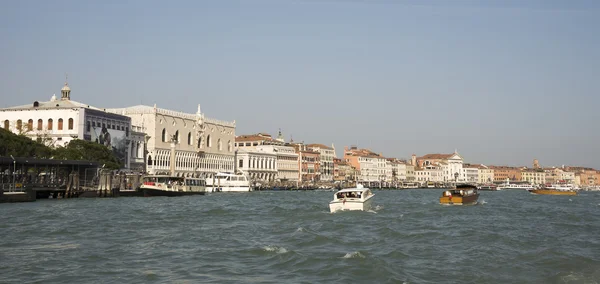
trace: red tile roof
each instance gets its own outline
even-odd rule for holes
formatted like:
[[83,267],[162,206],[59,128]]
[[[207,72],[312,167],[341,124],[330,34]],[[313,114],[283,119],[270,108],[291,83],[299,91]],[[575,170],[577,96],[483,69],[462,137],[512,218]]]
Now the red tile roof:
[[316,144],[310,144],[306,145],[307,147],[312,148],[318,148],[332,150],[334,149],[332,148],[322,144],[318,144],[314,143]]
[[416,158],[418,159],[447,159],[453,156],[455,154],[453,153],[451,154],[428,154],[421,157]]

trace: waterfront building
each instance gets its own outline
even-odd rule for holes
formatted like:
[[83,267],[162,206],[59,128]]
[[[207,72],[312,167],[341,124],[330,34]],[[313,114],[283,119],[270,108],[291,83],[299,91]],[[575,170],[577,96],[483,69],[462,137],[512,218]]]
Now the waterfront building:
[[411,182],[412,182],[416,180],[415,170],[415,166],[411,164],[405,164],[406,168],[406,181]]
[[[431,180],[431,181],[452,182],[456,181],[461,182],[466,182],[466,175],[463,171],[463,159],[456,150],[454,153],[448,154],[428,154],[421,157],[416,157],[413,155],[414,164],[422,169],[426,169],[427,166],[431,165],[435,165],[443,170],[442,174],[441,179],[436,176],[429,177],[436,180]],[[458,178],[456,178],[455,174],[458,174]],[[417,179],[418,181],[418,174]]]
[[258,146],[263,145],[277,145],[282,146],[286,145],[280,130],[278,139],[274,139],[270,134],[266,133],[260,133],[248,135],[242,135],[236,136],[235,141],[235,147],[240,150],[245,149],[252,149]]
[[142,127],[131,125],[131,145],[130,166],[130,170],[141,173],[146,172],[146,168],[145,157],[147,139],[149,138],[146,134],[146,130]]
[[494,182],[505,182],[508,180],[507,179],[511,181],[521,181],[521,168],[516,167],[500,166],[490,166],[488,167],[494,170]]
[[449,181],[444,174],[444,170],[443,166],[439,163],[427,163],[429,164],[424,164],[424,166],[415,170],[416,181],[422,184],[425,184],[429,182],[436,183],[441,183]]
[[335,149],[333,146],[329,147],[322,144],[308,144],[306,149],[316,152],[320,153],[319,171],[320,181],[328,182],[333,181],[334,162],[332,161],[336,158]]
[[[234,172],[234,164],[235,121],[229,122],[206,117],[202,112],[199,105],[195,114],[182,112],[159,108],[155,105],[151,106],[140,105],[123,108],[106,109],[107,112],[129,117],[132,124],[146,131],[146,171],[151,174],[166,174],[173,170],[177,176],[210,177],[219,172]],[[174,152],[174,161],[170,160],[172,151]]]
[[471,183],[473,184],[478,183],[479,179],[479,166],[477,165],[466,165],[463,167],[462,176],[464,182]]
[[493,183],[494,181],[494,169],[482,164],[478,164],[478,183],[483,184]]
[[336,158],[334,160],[334,181],[339,181],[350,182],[355,181],[356,177],[356,169],[351,165],[342,159]]
[[536,169],[532,169],[526,168],[521,170],[521,181],[530,182],[528,183],[535,184],[542,184],[546,183],[546,174],[543,169],[540,168]]
[[16,134],[21,134],[50,146],[65,146],[74,139],[81,139],[98,143],[104,145],[112,150],[125,168],[130,168],[132,155],[137,153],[136,143],[132,144],[131,125],[131,119],[126,116],[109,112],[105,110],[72,100],[71,95],[71,89],[66,81],[61,91],[61,97],[52,96],[49,101],[35,101],[30,104],[0,109],[0,120],[4,128]]
[[296,183],[299,179],[299,156],[292,144],[286,143],[280,131],[279,132],[278,137],[274,140],[271,135],[265,133],[261,133],[249,135],[240,135],[235,138],[235,148],[240,151],[250,150],[260,148],[265,151],[269,151],[275,153],[277,162],[277,174],[275,180],[281,182],[289,182]]
[[359,149],[355,146],[349,147],[351,148],[345,147],[344,152],[344,160],[355,168],[358,173],[358,181],[369,186],[381,184],[385,179],[386,158],[367,149]]
[[396,158],[387,158],[386,171],[386,181],[392,183],[392,186],[396,186],[407,180],[406,179],[406,163]]
[[[482,184],[492,183],[494,180],[494,170],[482,164],[468,164],[466,163],[462,166],[466,169],[477,169],[477,178],[475,178],[475,183]],[[474,172],[470,174],[474,176]],[[467,172],[467,176],[469,175]]]
[[600,172],[592,168],[584,167],[567,167],[566,169],[571,172],[574,172],[575,176],[574,183],[579,186],[583,187],[600,185]]
[[303,143],[299,143],[292,144],[295,148],[298,154],[300,166],[299,171],[299,182],[308,182],[312,183],[320,181],[320,169],[319,171],[320,163],[320,154],[321,153],[309,150]]
[[277,177],[278,170],[277,155],[272,145],[262,145],[256,147],[253,149],[245,149],[237,150],[237,169],[247,174],[251,181],[264,184],[275,181]]

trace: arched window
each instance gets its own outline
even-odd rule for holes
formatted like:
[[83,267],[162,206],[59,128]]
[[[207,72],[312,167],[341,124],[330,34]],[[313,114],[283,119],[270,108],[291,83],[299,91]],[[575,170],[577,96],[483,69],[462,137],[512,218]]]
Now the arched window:
[[74,122],[73,118],[69,118],[68,123],[68,128],[69,130],[73,130],[73,129],[74,125],[73,127]]
[[163,128],[162,133],[162,142],[167,142],[167,133],[165,128]]
[[150,166],[152,165],[152,158],[153,157],[149,156],[148,157],[147,165]]
[[178,129],[175,133],[174,139],[175,138],[177,143],[179,143],[180,139],[179,132]]
[[212,143],[211,142],[211,137],[212,136],[208,135],[206,141],[207,148],[210,148]]
[[28,121],[27,128],[28,131],[32,131],[33,129],[33,119],[29,119]]
[[10,120],[5,120],[4,123],[4,129],[9,129],[10,124],[9,121]]
[[53,130],[53,121],[52,119],[48,119],[47,131],[48,130]]
[[16,128],[17,126],[17,131],[22,131],[22,120],[18,119],[20,120],[17,120],[17,124]]
[[63,130],[63,119],[61,118],[59,118],[58,123],[58,128],[56,129],[60,130]]
[[218,150],[221,151],[222,151],[222,143],[221,139],[218,139]]
[[228,144],[228,151],[231,152],[232,152],[233,149],[232,144],[232,143],[229,139]]
[[43,130],[43,121],[42,119],[38,119],[37,126],[37,130]]
[[188,134],[188,140],[187,138],[188,142],[188,145],[192,145],[192,135],[190,131]]

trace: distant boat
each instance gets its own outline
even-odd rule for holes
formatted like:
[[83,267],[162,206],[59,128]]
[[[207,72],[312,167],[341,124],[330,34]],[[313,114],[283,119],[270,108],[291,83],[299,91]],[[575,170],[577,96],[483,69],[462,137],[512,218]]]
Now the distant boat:
[[514,183],[512,184],[507,182],[507,183],[502,184],[496,188],[498,189],[496,190],[518,189],[516,190],[532,190],[536,188],[534,185],[527,183]]
[[442,195],[439,200],[440,204],[449,205],[463,205],[476,204],[478,200],[479,194],[476,186],[468,184],[460,184],[455,187],[457,188],[444,191]]
[[329,204],[330,210],[331,213],[342,210],[359,210],[366,211],[370,210],[371,206],[372,200],[375,194],[372,193],[370,189],[364,187],[359,183],[356,188],[343,189],[335,193],[333,199]]
[[528,191],[533,194],[548,195],[577,195],[577,191],[578,187],[574,185],[570,184],[556,184],[552,185],[548,185],[543,187],[539,189],[535,189],[529,190]]
[[238,174],[223,172],[215,174],[214,178],[207,178],[206,183],[207,187],[206,188],[207,192],[246,192],[253,191],[253,189],[250,185],[250,182],[246,175],[240,173]]
[[140,191],[142,191],[143,195],[147,197],[154,196],[173,196],[196,195],[205,195],[205,180],[198,178],[190,178],[165,175],[148,175],[143,178],[143,182],[140,187]]
[[482,185],[477,189],[482,190],[495,191],[500,190],[497,185],[493,184],[484,184],[486,185]]

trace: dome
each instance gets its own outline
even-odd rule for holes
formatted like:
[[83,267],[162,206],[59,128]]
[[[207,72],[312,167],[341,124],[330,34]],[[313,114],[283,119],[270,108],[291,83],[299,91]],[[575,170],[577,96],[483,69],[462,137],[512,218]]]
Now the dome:
[[60,90],[62,91],[70,91],[71,90],[67,83],[65,83],[64,87]]

